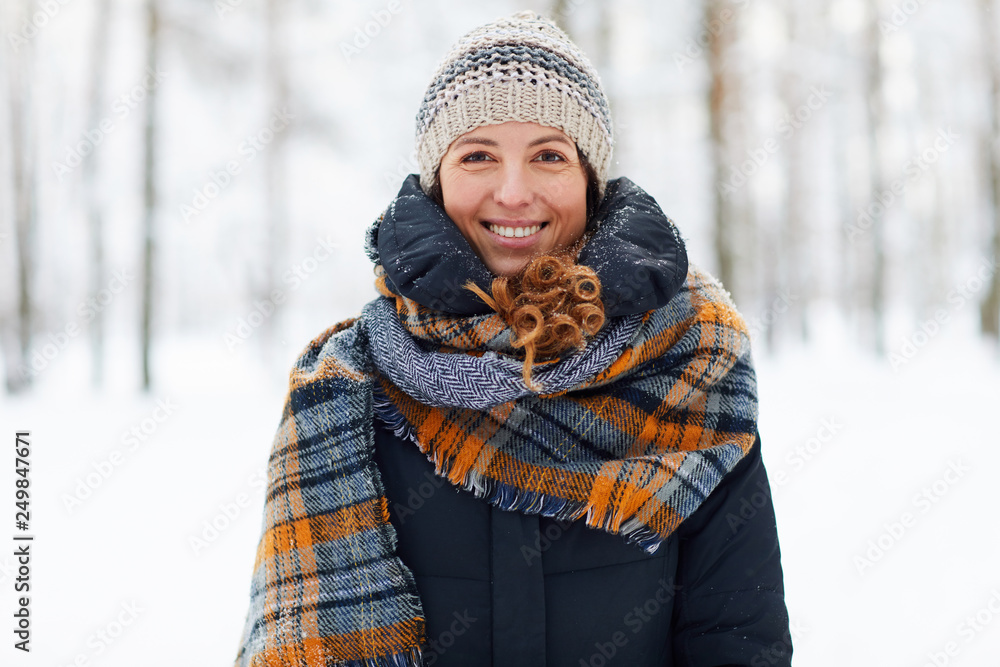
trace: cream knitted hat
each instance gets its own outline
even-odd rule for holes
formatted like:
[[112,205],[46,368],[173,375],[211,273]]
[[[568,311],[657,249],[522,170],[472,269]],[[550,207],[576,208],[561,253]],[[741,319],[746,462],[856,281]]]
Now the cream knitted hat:
[[562,130],[572,139],[596,171],[600,197],[604,194],[612,152],[613,140],[609,106],[596,71],[586,57],[554,23],[533,12],[524,11],[477,28],[460,39],[440,65],[425,95],[417,116],[416,142],[422,190],[429,191],[442,158],[454,140],[477,127],[513,121],[532,122]]

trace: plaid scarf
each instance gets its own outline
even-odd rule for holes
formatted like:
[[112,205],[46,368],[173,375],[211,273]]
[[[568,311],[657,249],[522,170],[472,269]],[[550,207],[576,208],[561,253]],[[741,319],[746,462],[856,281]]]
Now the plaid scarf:
[[757,408],[756,387],[745,323],[718,282],[692,267],[682,288],[666,306],[640,314],[611,318],[583,351],[534,367],[533,378],[544,388],[538,394],[526,388],[508,327],[497,314],[462,317],[431,310],[393,292],[380,270],[376,284],[384,296],[366,305],[359,318],[335,325],[313,341],[293,367],[290,389],[270,459],[263,531],[253,574],[250,607],[237,666],[420,666],[425,621],[412,574],[395,554],[396,538],[372,449],[376,414],[432,459],[438,474],[502,509],[580,520],[653,551],[694,511],[755,442]]

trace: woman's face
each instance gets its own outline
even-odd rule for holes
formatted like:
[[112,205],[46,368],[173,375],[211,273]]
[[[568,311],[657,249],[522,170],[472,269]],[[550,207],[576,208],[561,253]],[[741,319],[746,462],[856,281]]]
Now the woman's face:
[[445,211],[490,271],[499,276],[512,276],[524,267],[532,257],[571,246],[582,236],[586,226],[586,198],[587,178],[574,143],[563,131],[534,123],[509,122],[474,129],[454,141],[442,159],[439,176]]

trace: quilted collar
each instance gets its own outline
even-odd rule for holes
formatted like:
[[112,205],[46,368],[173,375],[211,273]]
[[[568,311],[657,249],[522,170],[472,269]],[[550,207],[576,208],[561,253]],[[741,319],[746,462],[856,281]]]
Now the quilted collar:
[[[417,175],[409,175],[395,199],[368,231],[366,250],[374,262],[382,264],[391,283],[400,294],[430,308],[454,314],[471,315],[489,313],[489,307],[463,286],[469,279],[488,292],[494,277],[478,257],[444,210],[422,191]],[[648,311],[666,304],[679,290],[687,275],[688,261],[684,243],[676,226],[662,211],[654,199],[626,177],[609,181],[605,196],[595,214],[596,230],[579,255],[578,262],[595,270],[601,282],[606,314],[613,317]]]

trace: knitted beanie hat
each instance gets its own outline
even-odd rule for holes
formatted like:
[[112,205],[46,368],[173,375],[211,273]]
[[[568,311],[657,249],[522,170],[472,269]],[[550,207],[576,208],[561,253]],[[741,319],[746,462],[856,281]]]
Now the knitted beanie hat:
[[531,122],[560,129],[574,141],[596,172],[600,197],[604,194],[611,158],[613,140],[609,106],[596,71],[583,53],[554,23],[533,12],[525,11],[476,28],[460,39],[440,65],[425,95],[417,116],[416,142],[422,190],[429,191],[442,158],[454,140],[477,127],[514,121]]

